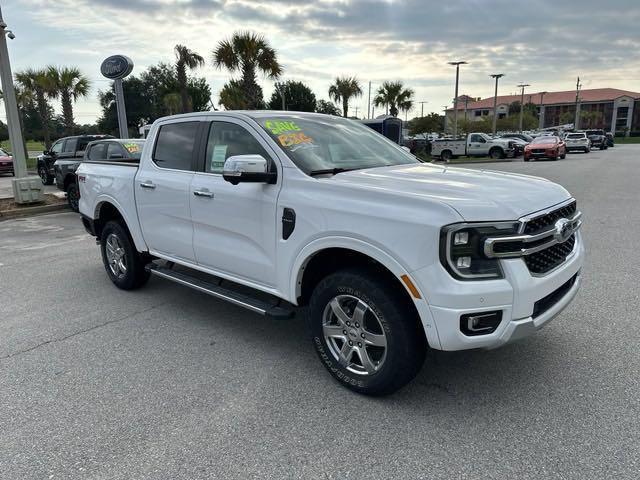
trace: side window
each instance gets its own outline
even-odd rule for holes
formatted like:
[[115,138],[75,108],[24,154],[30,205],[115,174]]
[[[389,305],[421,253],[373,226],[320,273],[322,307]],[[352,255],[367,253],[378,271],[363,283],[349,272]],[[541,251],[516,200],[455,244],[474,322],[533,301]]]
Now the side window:
[[243,127],[233,123],[221,121],[213,121],[210,126],[206,154],[205,172],[221,174],[223,170],[224,163],[227,158],[237,155],[254,154],[259,154],[269,161],[270,157],[266,151],[252,134]]
[[68,138],[64,144],[64,149],[63,147],[62,153],[75,153],[77,142],[77,138]]
[[475,134],[473,134],[472,136],[471,134],[470,142],[478,143],[481,142],[481,137],[479,135]]
[[192,159],[199,122],[182,122],[164,125],[160,127],[153,155],[153,161],[160,167],[181,170],[191,170]]
[[53,144],[50,151],[56,154],[60,154],[62,152],[62,148],[64,143],[64,140],[60,140]]
[[117,160],[126,158],[124,151],[120,144],[113,142],[109,142],[107,145],[107,160]]
[[98,143],[91,146],[87,157],[91,160],[106,160],[106,143]]
[[82,154],[86,149],[87,145],[90,141],[89,139],[85,138],[80,138],[78,141],[77,145],[76,150],[77,153]]

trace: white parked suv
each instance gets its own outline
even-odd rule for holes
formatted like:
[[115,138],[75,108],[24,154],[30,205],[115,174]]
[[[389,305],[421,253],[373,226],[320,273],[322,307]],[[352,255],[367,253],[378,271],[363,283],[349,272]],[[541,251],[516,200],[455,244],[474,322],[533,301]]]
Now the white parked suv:
[[568,133],[565,137],[566,151],[582,151],[585,153],[589,153],[591,149],[591,140],[587,136],[585,132],[579,132],[575,133]]
[[117,287],[128,290],[143,286],[151,274],[184,285],[264,315],[280,318],[292,316],[300,307],[305,307],[313,346],[328,371],[342,384],[361,393],[380,395],[393,392],[411,380],[421,368],[427,349],[456,350],[497,347],[534,333],[568,305],[579,289],[584,252],[580,231],[581,215],[572,196],[562,187],[544,179],[522,175],[451,168],[422,163],[400,147],[360,123],[333,116],[291,112],[251,111],[198,113],[162,118],[153,123],[139,163],[84,161],[76,172],[80,187],[80,209],[86,229],[98,238],[106,273]]

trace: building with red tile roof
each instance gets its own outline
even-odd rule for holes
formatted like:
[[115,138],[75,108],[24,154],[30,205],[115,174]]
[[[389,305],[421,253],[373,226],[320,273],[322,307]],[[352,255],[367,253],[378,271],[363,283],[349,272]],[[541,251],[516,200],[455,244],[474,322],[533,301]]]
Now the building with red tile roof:
[[[626,132],[635,131],[640,131],[640,93],[631,91],[612,88],[580,89],[578,105],[579,112],[599,112],[580,122],[587,124],[578,126],[585,128],[603,128],[608,131]],[[524,103],[532,103],[536,105],[540,120],[540,129],[559,125],[563,123],[560,119],[574,118],[576,111],[576,90],[569,91],[524,93]],[[465,118],[465,109],[467,120],[479,120],[493,114],[494,96],[477,100],[466,95],[459,97],[458,105],[458,119]],[[503,95],[497,97],[497,109],[498,119],[509,115],[509,105],[515,102],[520,102],[522,95]],[[447,124],[453,119],[453,107],[447,111]],[[460,101],[463,97],[466,101]]]

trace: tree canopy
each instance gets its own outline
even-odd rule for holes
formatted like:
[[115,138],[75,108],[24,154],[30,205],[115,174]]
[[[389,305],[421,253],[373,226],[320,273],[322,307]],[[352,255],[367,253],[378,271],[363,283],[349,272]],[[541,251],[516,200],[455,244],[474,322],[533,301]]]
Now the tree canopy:
[[314,112],[316,108],[316,99],[315,95],[309,87],[302,82],[289,80],[285,82],[276,82],[274,91],[268,104],[268,108],[274,110],[278,110],[282,109],[282,94],[284,91],[285,109],[291,111]]

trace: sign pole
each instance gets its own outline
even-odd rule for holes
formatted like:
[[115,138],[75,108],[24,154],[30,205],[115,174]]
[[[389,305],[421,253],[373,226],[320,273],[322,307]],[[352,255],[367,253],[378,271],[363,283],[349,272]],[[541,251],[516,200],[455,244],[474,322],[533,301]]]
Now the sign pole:
[[101,66],[101,72],[103,76],[114,81],[114,88],[115,94],[119,134],[120,138],[125,139],[129,137],[124,97],[122,80],[132,72],[133,68],[133,63],[131,59],[123,55],[112,55],[104,60]]
[[127,123],[126,112],[123,89],[122,84],[122,79],[120,78],[115,80],[114,81],[114,86],[116,98],[117,115],[118,119],[119,131],[120,138],[124,139],[129,138]]

